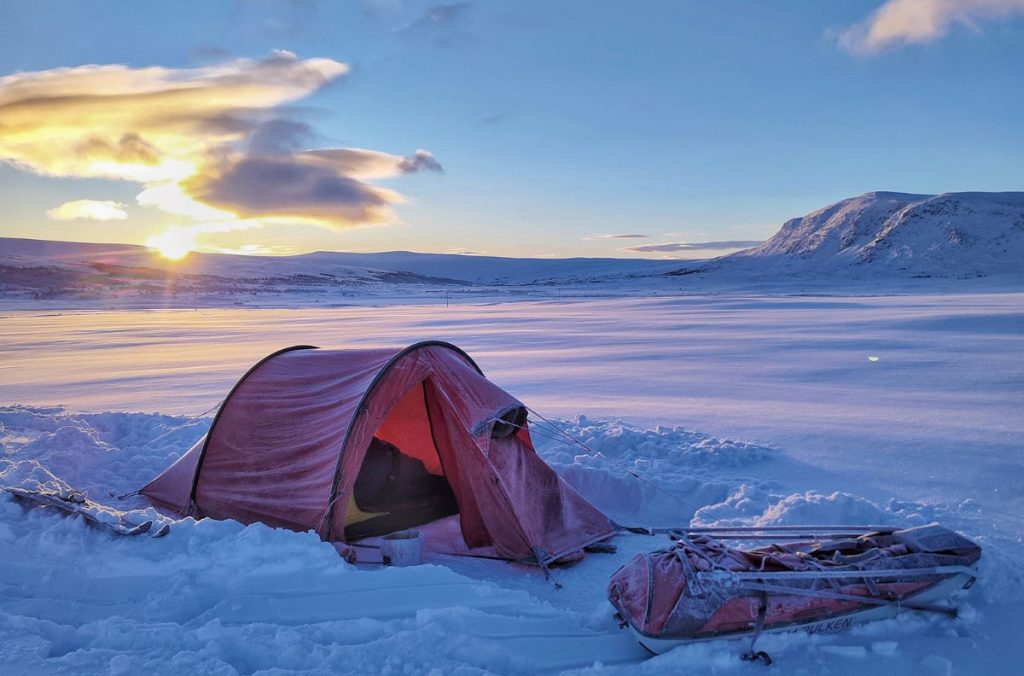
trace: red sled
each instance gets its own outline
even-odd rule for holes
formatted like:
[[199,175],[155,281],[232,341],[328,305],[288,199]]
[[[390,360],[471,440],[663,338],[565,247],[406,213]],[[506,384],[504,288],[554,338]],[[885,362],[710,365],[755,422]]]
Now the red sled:
[[[644,648],[659,654],[683,644],[714,639],[750,636],[751,648],[743,657],[771,662],[766,653],[754,651],[754,643],[763,632],[805,631],[811,633],[837,633],[860,623],[894,617],[904,610],[936,612],[956,617],[956,608],[939,603],[975,582],[981,550],[977,544],[937,524],[905,529],[880,527],[816,526],[718,529],[680,529],[669,532],[675,542],[669,549],[638,555],[613,575],[607,592],[622,624],[630,629]],[[751,549],[737,549],[723,544],[722,540],[792,540]]]

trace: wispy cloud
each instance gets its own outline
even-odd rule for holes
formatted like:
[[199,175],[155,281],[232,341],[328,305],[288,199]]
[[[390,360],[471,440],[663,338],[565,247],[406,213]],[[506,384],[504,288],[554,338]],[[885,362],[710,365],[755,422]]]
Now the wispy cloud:
[[583,238],[585,240],[607,240],[630,239],[641,239],[649,237],[645,234],[596,234],[598,235],[593,235]]
[[329,59],[300,59],[290,52],[278,51],[263,59],[240,59],[192,69],[132,68],[121,65],[87,66],[12,74],[0,79],[0,159],[26,171],[48,176],[119,179],[140,184],[139,203],[207,224],[196,232],[224,231],[226,223],[257,217],[340,228],[393,221],[391,206],[402,201],[397,192],[372,185],[367,181],[426,171],[441,171],[441,164],[425,149],[406,156],[359,148],[300,149],[320,138],[313,128],[290,117],[284,107],[347,75],[348,65]]
[[368,15],[373,16],[390,13],[394,13],[400,11],[402,7],[402,0],[362,0],[361,4],[363,12]]
[[849,52],[859,55],[868,55],[912,44],[932,42],[945,36],[953,26],[958,24],[977,30],[981,22],[1007,18],[1015,14],[1024,13],[1024,0],[889,0],[864,20],[837,32],[838,43]]
[[266,34],[274,36],[285,36],[293,38],[306,32],[309,26],[315,24],[319,10],[320,0],[245,0],[234,2],[234,15],[239,23],[252,24]]
[[127,220],[128,214],[123,203],[106,200],[92,200],[84,199],[66,202],[46,212],[50,219],[59,221],[82,220],[108,221],[113,220]]
[[509,115],[508,110],[490,115],[484,117],[480,119],[480,124],[483,126],[494,126],[504,121]]
[[665,253],[694,251],[740,249],[761,245],[762,241],[738,240],[730,240],[728,241],[686,242],[675,242],[641,245],[621,249],[627,251],[645,253]]
[[228,51],[219,46],[208,43],[201,43],[190,51],[191,58],[195,61],[202,62],[221,61],[226,59],[231,55]]
[[395,34],[403,39],[415,41],[424,41],[439,47],[457,47],[475,38],[466,30],[472,2],[456,2],[447,4],[436,5],[427,9],[416,17],[395,29]]
[[471,2],[458,2],[449,4],[437,5],[429,8],[415,19],[398,29],[399,33],[409,35],[429,35],[445,29],[461,19],[470,8]]
[[281,256],[295,254],[299,253],[299,248],[292,245],[272,245],[250,244],[244,244],[237,247],[225,247],[205,246],[202,250],[207,252],[218,253],[244,255]]

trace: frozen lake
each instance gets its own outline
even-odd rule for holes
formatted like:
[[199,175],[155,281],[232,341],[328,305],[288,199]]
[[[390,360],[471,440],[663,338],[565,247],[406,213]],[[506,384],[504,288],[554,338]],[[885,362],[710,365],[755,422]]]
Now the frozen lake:
[[[594,438],[605,454],[647,469],[649,476],[706,508],[694,518],[702,522],[940,521],[978,539],[985,548],[983,575],[963,620],[950,624],[910,617],[840,639],[780,639],[770,647],[794,666],[808,657],[826,673],[860,673],[869,654],[881,670],[997,671],[1007,665],[1008,642],[1022,630],[1016,607],[1024,597],[1024,579],[1016,562],[1024,555],[1020,517],[1024,510],[1024,293],[962,295],[840,296],[709,296],[316,309],[235,309],[64,312],[4,311],[0,318],[0,408],[19,402],[36,410],[0,409],[9,459],[31,458],[97,495],[136,488],[201,431],[184,430],[156,447],[144,445],[169,423],[154,412],[193,416],[214,406],[243,372],[262,356],[287,345],[399,346],[425,339],[446,339],[468,350],[491,379],[544,415],[568,420],[572,434]],[[97,669],[114,655],[137,667],[188,654],[187,666],[229,664],[242,673],[284,664],[305,670],[300,656],[321,648],[331,653],[330,664],[380,669],[374,640],[398,650],[412,639],[411,671],[464,666],[527,673],[588,666],[595,659],[652,672],[691,665],[705,671],[743,669],[733,644],[686,649],[640,664],[634,645],[616,630],[602,596],[607,577],[623,559],[593,559],[563,573],[568,591],[555,593],[543,582],[491,564],[464,562],[379,575],[352,573],[307,536],[227,524],[185,524],[168,541],[187,569],[163,563],[167,554],[119,544],[116,550],[59,522],[44,540],[9,503],[0,510],[0,537],[21,554],[0,567],[0,590],[21,590],[0,605],[23,661],[39,640],[81,648],[61,660],[68,673]],[[192,605],[206,610],[169,613],[128,590],[79,594],[59,562],[82,551],[116,575],[146,576],[152,585],[193,584],[189,570],[245,569],[242,598],[206,572]],[[676,508],[635,490],[635,483],[538,436],[540,452],[596,504],[651,521]],[[344,614],[315,596],[328,589],[364,590],[367,599]],[[111,631],[156,632],[163,637],[110,653],[103,637]],[[434,631],[491,651],[470,655],[454,647],[425,662]],[[83,611],[89,631],[74,639],[53,636],[31,617],[76,626]],[[418,590],[414,599],[382,616],[380,608],[397,601],[391,579],[399,588]],[[427,591],[434,584],[466,589],[452,601]],[[557,647],[542,637],[567,627],[575,638]],[[247,641],[266,642],[281,654],[237,647]],[[144,412],[143,416],[83,415],[87,411]],[[40,566],[50,571],[45,586],[30,582]],[[275,615],[278,600],[298,604],[284,616]],[[310,619],[309,612],[341,623],[334,629]],[[69,596],[68,614],[50,595]],[[660,545],[628,540],[624,550]],[[66,414],[38,408],[65,404]]]
[[[214,406],[249,365],[270,352],[293,343],[333,347],[377,345],[399,346],[425,339],[451,340],[472,354],[490,378],[545,415],[567,418],[581,414],[651,426],[678,426],[773,446],[828,473],[816,479],[838,489],[857,476],[883,492],[920,498],[1009,502],[1021,513],[1024,497],[995,491],[1010,477],[1024,485],[1024,465],[1017,460],[1024,426],[1024,294],[853,297],[766,297],[707,296],[476,305],[274,310],[226,309],[49,313],[7,312],[0,316],[0,402],[67,406],[75,410],[118,410],[194,414]],[[961,467],[956,473],[938,472],[932,460],[936,454],[956,456]]]

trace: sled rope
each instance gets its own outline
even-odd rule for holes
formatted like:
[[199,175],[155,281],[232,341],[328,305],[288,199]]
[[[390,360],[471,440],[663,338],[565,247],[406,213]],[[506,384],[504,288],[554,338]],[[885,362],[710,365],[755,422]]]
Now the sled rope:
[[[152,444],[194,423],[219,407],[224,403],[224,398],[206,410],[188,419],[183,423],[168,430],[156,437],[146,442],[146,446]],[[114,494],[111,490],[110,495],[118,500],[121,500],[141,494],[142,488],[119,495]]]
[[531,407],[526,406],[527,410],[543,421],[560,436],[585,450],[591,455],[602,459],[632,476],[682,504],[696,511],[701,508],[645,477],[634,470],[612,459],[570,435]]
[[[937,613],[954,618],[958,617],[958,612],[956,608],[943,606],[935,604],[925,604],[899,599],[892,599],[882,598],[822,590],[754,583],[743,583],[740,587],[764,593],[793,594],[816,598],[854,602],[871,605],[896,607],[897,611],[904,608],[912,611]],[[850,571],[849,578],[857,578],[856,571]]]
[[[342,492],[338,492],[333,499],[330,500],[318,524],[316,531],[319,532],[328,526],[328,518],[331,513],[333,508],[346,494]],[[325,530],[326,534],[329,531]]]

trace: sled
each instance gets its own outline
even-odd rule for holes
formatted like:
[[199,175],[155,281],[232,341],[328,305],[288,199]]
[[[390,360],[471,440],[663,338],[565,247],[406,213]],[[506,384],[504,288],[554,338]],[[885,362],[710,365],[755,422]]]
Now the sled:
[[[680,645],[716,639],[750,637],[751,649],[743,657],[771,661],[765,653],[753,651],[759,634],[778,632],[837,633],[861,623],[894,617],[903,611],[932,612],[956,617],[956,608],[942,603],[959,590],[972,586],[981,552],[979,545],[937,524],[913,528],[828,526],[678,529],[669,532],[674,544],[666,550],[638,555],[613,575],[607,592],[621,622],[649,652],[660,654]],[[726,545],[724,540],[760,541],[771,540],[772,544],[744,550]]]

